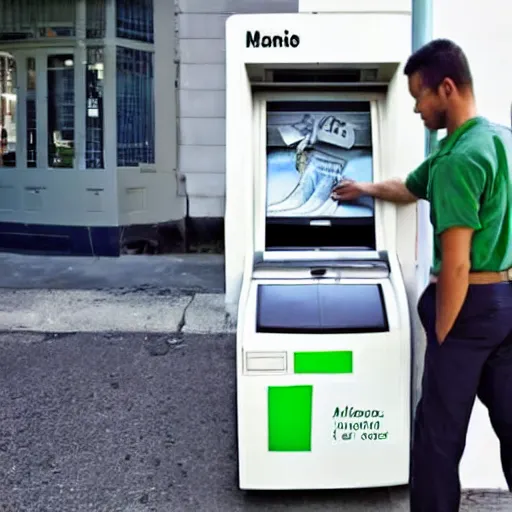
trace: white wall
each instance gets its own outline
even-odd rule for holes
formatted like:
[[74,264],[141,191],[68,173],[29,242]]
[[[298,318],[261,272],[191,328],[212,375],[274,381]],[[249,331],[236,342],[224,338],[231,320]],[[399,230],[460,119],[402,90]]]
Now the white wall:
[[298,12],[298,0],[175,0],[177,12],[177,25],[179,45],[179,112],[179,172],[186,177],[186,190],[189,197],[189,216],[194,217],[224,217],[225,201],[225,170],[226,166],[225,145],[225,113],[226,109],[225,94],[225,22],[230,14],[241,13]]
[[476,92],[481,114],[487,116],[493,120],[510,126],[510,109],[512,98],[512,68],[509,63],[510,53],[512,46],[512,32],[510,28],[512,16],[512,3],[508,0],[488,0],[484,2],[470,2],[462,0],[434,0],[434,37],[446,37],[451,39],[462,46],[468,57],[474,76]]
[[[464,0],[434,0],[434,38],[445,37],[453,40],[463,48],[467,55],[472,69],[480,114],[486,116],[492,120],[510,126],[510,117],[512,97],[512,68],[509,62],[512,45],[512,33],[510,26],[512,15],[512,3],[508,0],[491,0],[475,2]],[[488,419],[487,412],[481,403],[477,402],[471,420],[466,449],[461,466],[461,483],[464,488],[506,488],[506,483],[502,475],[499,454],[499,446]]]
[[386,12],[409,12],[412,4],[412,0],[323,0],[299,0],[299,10],[302,12],[337,12],[354,11],[355,9],[360,12],[374,12],[383,10]]

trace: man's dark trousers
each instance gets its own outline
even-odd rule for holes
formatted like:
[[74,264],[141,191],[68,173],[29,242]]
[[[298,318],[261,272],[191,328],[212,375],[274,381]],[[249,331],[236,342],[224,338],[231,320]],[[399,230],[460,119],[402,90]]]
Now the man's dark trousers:
[[459,464],[463,454],[469,421],[476,395],[488,409],[492,425],[500,441],[502,466],[510,490],[512,490],[512,281],[498,284],[470,285],[466,299],[454,326],[443,344],[439,345],[435,332],[436,312],[436,284],[429,284],[418,304],[418,312],[427,336],[427,346],[422,387],[422,395],[416,412],[411,470],[411,512],[458,512],[460,503]]

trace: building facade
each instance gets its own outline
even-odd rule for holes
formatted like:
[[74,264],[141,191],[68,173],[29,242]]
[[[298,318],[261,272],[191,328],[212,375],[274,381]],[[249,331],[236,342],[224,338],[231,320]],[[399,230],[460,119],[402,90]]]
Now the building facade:
[[[225,198],[225,20],[232,13],[296,12],[322,5],[340,11],[347,0],[0,0],[0,250],[71,254],[120,255],[133,241],[158,245],[157,251],[190,249],[190,240],[222,242]],[[512,82],[505,67],[499,65],[499,48],[505,48],[510,38],[498,4],[487,12],[492,17],[493,38],[475,38],[469,27],[448,25],[460,9],[480,20],[481,12],[460,0],[434,1],[434,34],[456,38],[468,51],[474,70],[481,111],[500,122],[509,121],[510,110],[509,86]],[[493,74],[488,73],[490,59],[495,64]]]
[[152,0],[77,0],[73,2],[58,0],[1,0],[0,5],[0,122],[2,138],[0,177],[0,247],[4,250],[34,250],[39,252],[73,254],[119,255],[127,228],[183,219],[184,199],[177,196],[175,83],[176,79],[175,34],[169,27],[174,25],[174,4],[167,2],[158,2],[159,19]]

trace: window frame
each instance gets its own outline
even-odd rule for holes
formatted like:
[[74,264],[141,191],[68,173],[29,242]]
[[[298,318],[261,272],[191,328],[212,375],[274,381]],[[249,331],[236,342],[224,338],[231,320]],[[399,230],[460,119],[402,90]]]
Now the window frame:
[[[117,37],[117,0],[105,0],[105,32],[103,38],[93,39],[86,39],[87,19],[86,0],[76,0],[76,37],[8,42],[0,44],[0,51],[10,54],[16,62],[16,163],[12,170],[42,170],[59,172],[82,171],[92,172],[118,168],[117,161],[117,71],[116,48],[121,47],[152,53],[153,64],[155,55],[155,44],[141,41]],[[70,168],[53,168],[48,165],[48,143],[50,135],[48,131],[47,66],[48,55],[72,53],[74,61],[74,95],[75,99],[74,114],[74,166]],[[104,66],[103,91],[103,169],[86,168],[87,104],[87,88],[86,84],[88,48],[103,48]],[[35,167],[28,167],[27,152],[27,60],[30,56],[36,59],[36,119],[37,135],[36,146],[37,162]],[[155,101],[152,102],[155,142],[156,138]],[[156,10],[153,3],[153,17]]]
[[[36,128],[38,136],[36,142],[36,166],[29,169],[58,170],[67,171],[81,168],[80,161],[85,158],[85,154],[82,150],[82,145],[85,149],[85,141],[81,140],[80,134],[85,133],[85,67],[81,70],[82,66],[76,64],[79,60],[77,47],[55,45],[51,47],[28,48],[18,49],[10,52],[16,63],[16,88],[17,98],[16,127],[16,164],[14,169],[28,169],[27,152],[27,60],[34,57],[36,65]],[[74,148],[75,162],[73,167],[63,168],[55,168],[50,166],[48,162],[48,147],[50,135],[48,129],[48,57],[61,54],[69,54],[73,56],[74,86]],[[83,78],[84,101],[78,101],[82,78]],[[83,130],[80,124],[84,125]]]
[[[136,166],[150,166],[156,164],[156,125],[155,102],[155,57],[154,52],[146,49],[142,50],[138,48],[129,47],[122,45],[116,45],[115,51],[117,60],[117,50],[121,48],[126,48],[144,52],[148,54],[151,60],[151,64],[153,72],[152,81],[153,93],[152,95],[153,101],[151,105],[151,112],[153,127],[152,125],[153,145],[153,160],[149,162],[137,162],[137,164],[129,165],[119,165],[119,137],[118,126],[116,126],[116,164],[118,168],[132,168]],[[117,116],[119,115],[118,106],[118,102],[117,89],[116,91],[115,99],[116,107],[116,125],[117,123]],[[116,60],[116,74],[118,70]]]

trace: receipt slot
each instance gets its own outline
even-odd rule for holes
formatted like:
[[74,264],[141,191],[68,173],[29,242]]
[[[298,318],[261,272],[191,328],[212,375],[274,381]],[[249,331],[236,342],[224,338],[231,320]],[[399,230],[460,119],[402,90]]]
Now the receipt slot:
[[[331,200],[331,188],[343,178],[365,181],[384,179],[388,173],[404,173],[420,162],[423,155],[423,131],[416,127],[402,66],[410,51],[410,16],[403,13],[357,14],[236,15],[227,20],[227,92],[226,297],[228,312],[237,318],[237,401],[239,486],[243,489],[304,489],[357,488],[399,485],[408,483],[411,418],[411,334],[408,289],[413,290],[415,210],[403,210],[367,197],[346,204]],[[378,29],[387,36],[377,41],[369,35]]]

